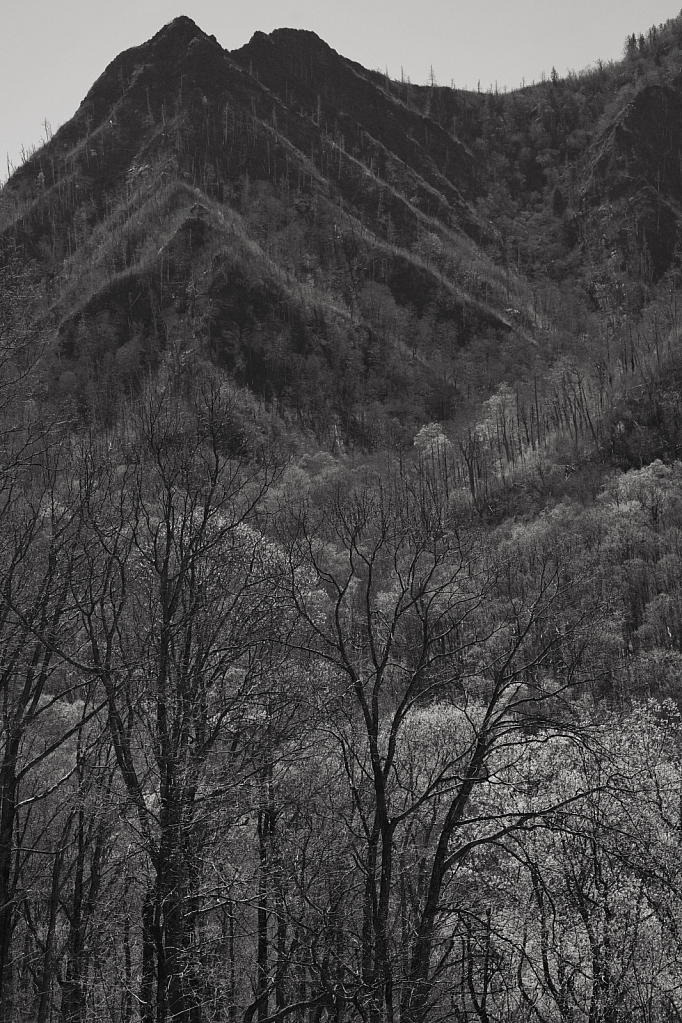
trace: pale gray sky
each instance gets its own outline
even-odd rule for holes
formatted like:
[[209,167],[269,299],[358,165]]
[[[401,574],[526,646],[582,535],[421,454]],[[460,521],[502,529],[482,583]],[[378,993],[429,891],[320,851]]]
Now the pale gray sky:
[[579,70],[599,59],[619,59],[627,33],[642,32],[680,13],[680,0],[240,0],[114,0],[0,0],[0,181],[6,177],[6,153],[14,165],[21,161],[21,148],[40,144],[45,118],[54,129],[71,117],[93,82],[120,51],[143,42],[174,17],[185,13],[229,50],[245,44],[256,29],[267,32],[281,26],[312,29],[340,53],[370,68],[387,69],[394,79],[402,72],[416,83],[425,83],[432,67],[439,83],[485,89],[491,84],[509,88],[538,79],[554,65],[561,76],[569,69]]

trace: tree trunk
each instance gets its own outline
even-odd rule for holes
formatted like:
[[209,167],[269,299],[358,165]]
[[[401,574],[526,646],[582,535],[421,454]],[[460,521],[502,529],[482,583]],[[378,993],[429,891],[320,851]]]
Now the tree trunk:
[[91,862],[91,872],[88,892],[86,897],[84,878],[87,842],[85,831],[85,815],[82,808],[78,815],[78,850],[75,869],[73,902],[69,922],[68,956],[64,981],[62,989],[61,1016],[63,1023],[81,1023],[85,1015],[86,995],[84,980],[87,970],[86,936],[89,919],[94,909],[100,884],[101,859],[103,843],[103,836],[101,832],[97,834]]
[[154,986],[156,937],[155,928],[155,909],[154,888],[148,888],[145,897],[142,909],[142,959],[140,993],[139,998],[141,1023],[154,1023],[154,998],[153,994]]
[[50,1015],[53,977],[53,968],[52,964],[57,915],[59,906],[59,896],[60,876],[66,840],[70,828],[71,820],[69,819],[63,833],[59,847],[55,852],[54,858],[48,907],[48,921],[42,968],[42,974],[39,992],[39,1002],[36,1023],[46,1023]]
[[0,1023],[9,1023],[13,1014],[13,1002],[11,964],[11,947],[14,924],[14,886],[12,878],[12,870],[15,816],[16,812],[16,759],[20,738],[13,735],[9,740],[0,770]]
[[256,993],[258,1021],[267,1019],[269,1006],[268,991],[269,949],[268,926],[269,909],[268,904],[269,875],[270,865],[269,845],[273,824],[272,818],[273,814],[267,792],[267,784],[262,782],[262,804],[259,810],[257,826],[260,866],[258,885],[257,930],[257,982]]

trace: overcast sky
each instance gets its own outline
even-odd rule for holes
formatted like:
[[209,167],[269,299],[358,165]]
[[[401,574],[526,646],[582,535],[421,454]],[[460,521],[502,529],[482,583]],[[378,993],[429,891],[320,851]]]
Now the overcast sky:
[[599,60],[619,59],[626,35],[641,32],[680,13],[680,0],[238,0],[64,0],[0,0],[0,181],[6,177],[7,153],[12,164],[20,163],[22,147],[39,146],[47,119],[53,130],[70,118],[103,68],[122,50],[142,43],[174,17],[185,13],[229,50],[245,44],[256,30],[268,32],[280,26],[312,29],[339,52],[370,68],[386,70],[396,79],[403,73],[417,83],[425,83],[432,67],[439,84],[486,89],[490,84],[511,89],[549,74],[553,65],[562,77],[568,69],[579,70]]

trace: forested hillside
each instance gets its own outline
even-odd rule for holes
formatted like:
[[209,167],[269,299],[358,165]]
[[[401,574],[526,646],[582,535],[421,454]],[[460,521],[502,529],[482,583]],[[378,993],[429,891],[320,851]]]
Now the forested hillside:
[[229,54],[185,17],[109,65],[71,119],[12,175],[0,195],[0,1023],[280,1023],[474,1023],[669,1023],[682,1015],[682,723],[682,324],[678,320],[682,207],[682,17],[626,41],[622,60],[504,94],[393,81],[337,54],[312,33],[281,29]]

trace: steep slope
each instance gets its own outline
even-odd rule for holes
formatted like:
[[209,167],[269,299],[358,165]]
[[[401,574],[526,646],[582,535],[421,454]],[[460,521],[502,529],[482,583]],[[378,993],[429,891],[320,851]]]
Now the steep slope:
[[[433,215],[443,212],[444,199],[456,212],[459,224],[468,211],[461,195],[471,196],[475,161],[466,148],[439,125],[400,101],[398,86],[342,57],[311,32],[280,29],[267,36],[258,32],[247,45],[231,54],[233,60],[249,70],[291,110],[299,109],[302,116],[313,121],[340,151],[367,164],[378,177]],[[342,165],[336,179],[343,182]]]
[[563,82],[555,80],[503,97],[393,82],[339,55],[313,33],[287,29],[257,35],[232,54],[182,16],[142,45],[119,55],[96,82],[72,119],[12,177],[0,194],[2,237],[38,262],[58,339],[46,390],[54,401],[75,401],[84,414],[102,399],[133,388],[176,348],[216,365],[283,417],[330,443],[343,442],[367,448],[410,441],[421,424],[435,419],[467,428],[479,405],[503,382],[537,403],[538,386],[559,357],[584,358],[591,347],[592,318],[642,308],[676,259],[679,192],[680,85],[671,66],[680,48],[670,41],[665,80],[644,82],[640,57]]
[[671,82],[646,84],[625,104],[604,131],[595,148],[595,154],[585,192],[586,203],[596,206],[608,202],[616,205],[620,223],[618,241],[623,258],[631,264],[636,257],[644,258],[643,273],[651,278],[660,277],[671,265],[676,254],[682,223],[682,76],[678,75]]
[[471,239],[482,229],[470,199],[473,159],[463,146],[427,117],[407,107],[372,74],[342,58],[312,34],[283,30],[270,37],[259,35],[231,56],[187,18],[178,18],[145,44],[120,55],[95,83],[72,120],[12,177],[2,194],[5,233],[44,265],[63,358],[87,364],[86,376],[108,361],[127,384],[156,363],[171,337],[180,331],[257,393],[307,421],[340,422],[347,437],[368,417],[359,408],[376,402],[382,410],[376,430],[359,427],[361,443],[382,442],[390,420],[410,427],[436,415],[448,419],[460,402],[456,371],[443,373],[443,349],[458,351],[483,334],[517,337],[527,345],[528,318],[520,312],[512,322],[507,310],[524,306],[523,285],[497,270]]

